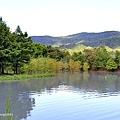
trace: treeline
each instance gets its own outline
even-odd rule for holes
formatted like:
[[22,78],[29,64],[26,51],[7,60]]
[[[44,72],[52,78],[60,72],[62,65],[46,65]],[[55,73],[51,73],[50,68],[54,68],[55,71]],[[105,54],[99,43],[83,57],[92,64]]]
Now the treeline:
[[6,24],[3,20],[2,22],[2,18],[0,18],[0,73],[2,73],[2,75],[5,71],[9,71],[13,70],[17,75],[18,72],[18,68],[22,66],[23,64],[28,62],[30,59],[30,55],[32,52],[31,48],[32,42],[32,40],[28,36],[27,32],[23,33],[22,32],[19,26],[17,28],[15,32],[11,32],[9,26],[8,28]]
[[[101,46],[97,48],[87,49],[86,48],[83,52],[73,53],[73,55],[71,55],[67,52],[63,52],[64,54],[64,56],[59,56],[59,59],[57,59],[58,54],[61,55],[58,53],[55,54],[53,51],[52,55],[54,56],[44,57],[38,57],[30,60],[29,64],[25,64],[21,70],[21,72],[29,74],[35,74],[39,73],[54,72],[67,71],[74,72],[85,71],[92,70],[96,71],[97,70],[105,70],[112,71],[119,70],[120,68],[120,53],[119,51],[113,52],[108,52],[105,47],[106,46]],[[53,49],[55,49],[54,47]],[[25,71],[22,71],[23,70]]]
[[[33,60],[38,58],[45,58],[47,59],[52,58],[56,60],[57,61],[61,61],[59,60],[63,59],[66,61],[68,60],[67,56],[69,56],[69,53],[65,51],[61,51],[57,49],[50,46],[46,46],[40,43],[34,43],[28,35],[27,32],[24,32],[24,34],[18,25],[16,29],[14,32],[11,32],[10,28],[7,25],[2,19],[1,17],[0,19],[0,72],[1,74],[8,73],[13,73],[17,74],[22,72],[25,71],[24,68],[25,65],[30,65]],[[36,64],[38,64],[37,61],[38,60],[36,60]],[[44,64],[45,66],[47,65],[45,64]],[[22,68],[23,70],[20,69]]]
[[59,72],[68,71],[75,72],[73,71],[79,72],[82,66],[81,67],[80,61],[75,61],[71,59],[67,62],[67,61],[62,60],[58,61],[55,59],[51,58],[47,58],[39,57],[41,58],[37,58],[31,59],[32,60],[28,63],[30,64],[25,64],[22,68],[21,66],[20,73],[32,74],[47,73],[55,73]]
[[120,51],[112,52],[108,52],[105,47],[106,46],[101,46],[96,48],[90,49],[85,49],[83,52],[75,53],[72,55],[72,59],[76,61],[77,60],[79,60],[80,61],[82,66],[83,66],[82,68],[84,71],[89,70],[107,70],[112,71],[119,70],[120,66]]
[[85,71],[90,70],[116,70],[120,68],[120,52],[116,51],[115,53],[111,53],[107,52],[107,51],[104,46],[103,46],[96,48],[90,49],[86,49],[82,52],[77,53],[73,53],[73,55],[70,55],[68,51],[64,50],[62,51],[56,48],[49,46],[51,45],[46,46],[40,43],[34,43],[25,31],[24,34],[18,25],[16,29],[13,33],[5,22],[0,17],[0,72],[1,74],[8,73],[14,73],[16,74],[21,73],[34,74],[50,72],[71,71],[71,72],[83,70]]

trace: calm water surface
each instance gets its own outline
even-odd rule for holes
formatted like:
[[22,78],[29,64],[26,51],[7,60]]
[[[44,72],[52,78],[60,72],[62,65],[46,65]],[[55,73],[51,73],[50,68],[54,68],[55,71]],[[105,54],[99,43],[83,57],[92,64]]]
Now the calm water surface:
[[[74,74],[66,73],[60,73],[58,74],[54,77],[50,77],[35,79],[21,81],[7,82],[0,82],[0,114],[3,114],[5,110],[5,99],[6,101],[8,95],[8,91],[11,91],[11,104],[12,104],[10,113],[13,113],[13,117],[17,120],[120,120],[120,73],[100,72],[91,72],[85,73],[87,72],[79,73],[72,73]],[[2,118],[4,119],[3,115]]]

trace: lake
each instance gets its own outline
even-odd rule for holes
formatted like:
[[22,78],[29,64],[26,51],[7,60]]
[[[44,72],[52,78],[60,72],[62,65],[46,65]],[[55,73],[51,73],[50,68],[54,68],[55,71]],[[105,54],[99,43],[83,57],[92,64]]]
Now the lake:
[[53,77],[49,77],[26,80],[7,82],[0,82],[0,116],[3,120],[6,116],[3,116],[5,109],[5,102],[8,96],[8,94],[11,94],[11,108],[10,112],[14,119],[17,120],[120,120],[120,73],[110,72],[82,72],[78,73],[60,73]]

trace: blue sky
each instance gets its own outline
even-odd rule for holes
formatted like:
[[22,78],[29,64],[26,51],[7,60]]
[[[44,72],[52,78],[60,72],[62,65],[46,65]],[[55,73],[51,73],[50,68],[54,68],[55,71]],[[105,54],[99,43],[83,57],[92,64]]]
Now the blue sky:
[[120,0],[0,0],[0,15],[3,19],[11,29],[13,31],[15,30],[17,25],[21,25],[20,26],[23,32],[27,31],[30,36],[33,35],[45,35],[58,36],[62,36],[83,32],[96,32],[109,31],[113,30],[120,31]]

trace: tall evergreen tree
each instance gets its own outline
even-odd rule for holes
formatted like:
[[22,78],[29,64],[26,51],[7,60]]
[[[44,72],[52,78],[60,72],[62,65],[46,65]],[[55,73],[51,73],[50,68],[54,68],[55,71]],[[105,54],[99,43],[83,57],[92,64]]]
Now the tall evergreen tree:
[[32,43],[33,45],[31,38],[30,39],[25,31],[24,35],[20,28],[19,25],[14,33],[12,33],[11,42],[12,40],[11,55],[11,60],[14,71],[14,73],[16,73],[17,75],[19,66],[21,66],[24,64],[22,63],[27,63],[30,59],[31,55],[30,55],[32,52]]
[[9,39],[10,33],[10,28],[8,27],[7,26],[5,22],[4,23],[1,17],[0,19],[0,73],[2,73],[3,75],[4,71],[4,70],[10,56],[9,57],[10,52],[9,47],[10,43],[10,39],[9,41],[10,37]]

